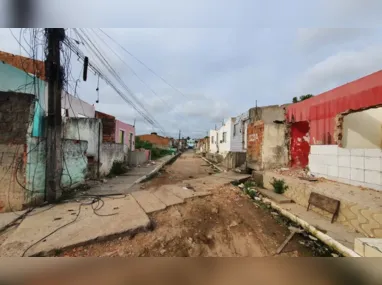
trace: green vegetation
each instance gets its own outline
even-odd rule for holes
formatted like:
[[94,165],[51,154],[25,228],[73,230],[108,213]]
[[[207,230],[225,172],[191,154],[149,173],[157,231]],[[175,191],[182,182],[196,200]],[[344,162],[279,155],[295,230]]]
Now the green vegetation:
[[288,187],[283,179],[277,179],[273,178],[273,180],[270,184],[273,186],[274,190],[275,193],[279,194],[283,194],[288,188]]
[[128,168],[127,170],[125,163],[122,161],[114,161],[111,169],[109,175],[108,173],[108,177],[112,177],[118,175],[120,175],[127,172]]
[[296,97],[293,98],[292,102],[295,103],[303,101],[310,98],[314,96],[315,95],[309,94],[305,94],[307,95],[303,95],[298,98]]
[[154,147],[152,143],[145,141],[140,140],[137,136],[135,142],[135,147],[138,149],[143,148],[151,151],[151,159],[154,160],[158,159],[164,156],[173,154],[174,153],[174,149],[161,149]]

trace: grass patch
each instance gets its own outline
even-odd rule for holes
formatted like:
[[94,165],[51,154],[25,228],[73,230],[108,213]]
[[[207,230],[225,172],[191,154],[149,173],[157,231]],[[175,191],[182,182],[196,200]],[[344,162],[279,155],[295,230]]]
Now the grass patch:
[[274,190],[275,193],[279,194],[283,194],[288,188],[288,187],[283,179],[277,179],[273,178],[273,180],[270,184],[273,186]]

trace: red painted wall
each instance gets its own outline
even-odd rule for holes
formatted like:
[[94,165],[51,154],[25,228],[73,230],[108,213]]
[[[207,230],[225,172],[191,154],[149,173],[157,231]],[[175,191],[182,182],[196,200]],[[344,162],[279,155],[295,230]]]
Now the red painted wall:
[[309,142],[309,124],[306,120],[301,122],[296,122],[291,125],[291,141],[290,146],[291,162],[290,160],[291,167],[301,167],[303,168],[307,166],[309,162],[310,145]]
[[351,109],[356,110],[362,108],[366,108],[370,106],[382,104],[382,70],[372,74],[341,86],[298,103],[287,106],[287,120],[290,122],[295,122],[308,121],[310,125],[310,144],[337,144],[334,140],[335,122],[336,115],[343,112]]

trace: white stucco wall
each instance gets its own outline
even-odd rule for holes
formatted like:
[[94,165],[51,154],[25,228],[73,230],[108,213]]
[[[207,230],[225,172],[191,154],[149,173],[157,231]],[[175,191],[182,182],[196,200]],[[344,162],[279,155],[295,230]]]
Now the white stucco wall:
[[[216,153],[217,151],[217,142],[216,144],[217,136],[217,131],[215,130],[210,130],[209,135],[210,143],[210,147],[209,152],[212,153]],[[214,140],[212,144],[212,142],[211,138],[213,137]]]
[[317,176],[353,185],[366,187],[382,191],[382,153],[381,149],[351,149],[341,148],[336,145],[312,145],[309,157],[309,168],[312,173]]
[[343,133],[342,144],[344,148],[382,148],[382,108],[373,108],[366,110],[349,114],[344,116],[343,127]]
[[[248,118],[248,112],[246,112],[234,118],[232,118],[231,139],[230,147],[230,151],[235,152],[246,152],[246,128],[247,124],[245,123]],[[237,123],[237,132],[234,136],[234,127]]]

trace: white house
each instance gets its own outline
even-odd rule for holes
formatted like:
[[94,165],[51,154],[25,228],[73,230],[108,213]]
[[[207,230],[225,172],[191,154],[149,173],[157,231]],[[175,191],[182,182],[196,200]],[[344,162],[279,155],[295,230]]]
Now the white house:
[[249,117],[247,112],[246,112],[236,117],[232,117],[225,120],[223,124],[219,129],[215,130],[210,130],[209,134],[210,140],[210,153],[218,153],[224,157],[230,152],[246,152],[247,140],[247,129]]

